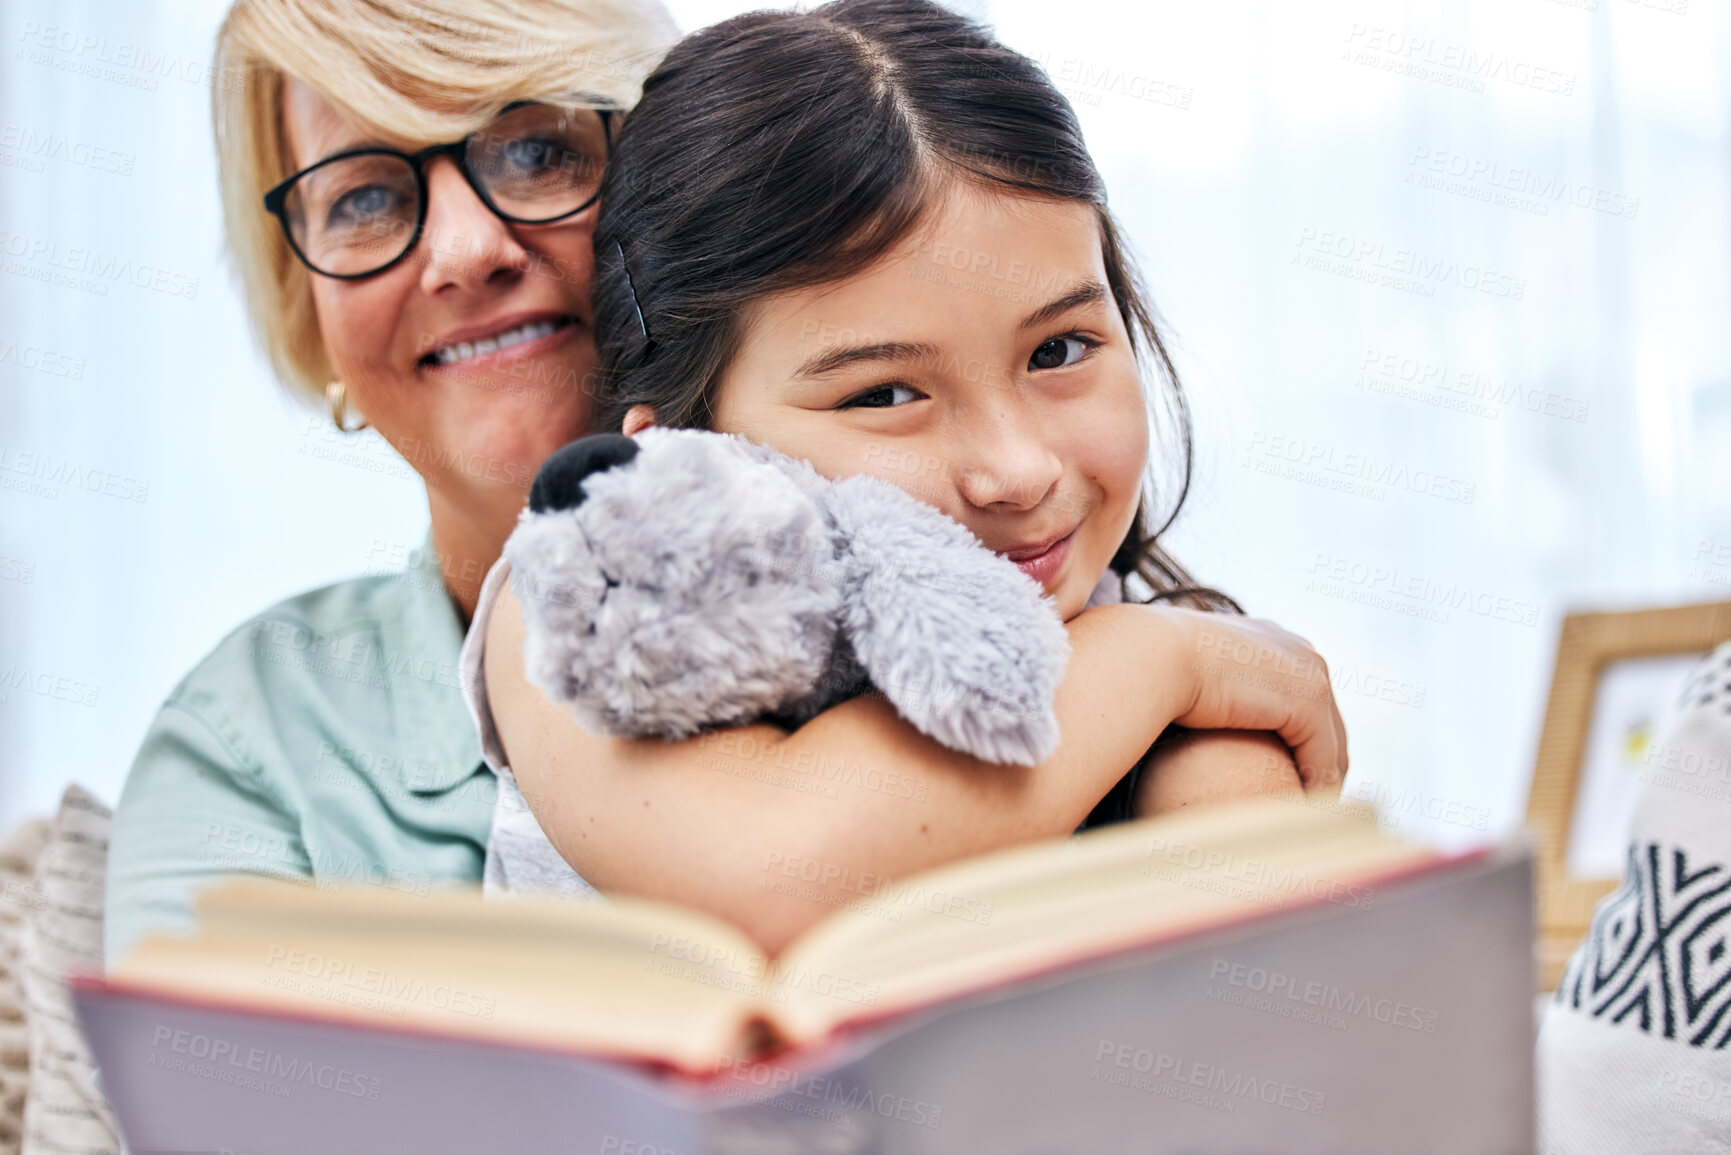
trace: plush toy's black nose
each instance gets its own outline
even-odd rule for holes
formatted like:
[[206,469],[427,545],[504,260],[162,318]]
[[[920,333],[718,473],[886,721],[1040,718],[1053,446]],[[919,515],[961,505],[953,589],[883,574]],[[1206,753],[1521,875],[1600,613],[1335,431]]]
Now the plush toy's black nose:
[[590,475],[630,461],[640,449],[632,438],[620,434],[603,433],[591,435],[565,445],[551,455],[540,468],[532,484],[529,501],[530,509],[537,513],[575,508],[585,500],[581,482]]

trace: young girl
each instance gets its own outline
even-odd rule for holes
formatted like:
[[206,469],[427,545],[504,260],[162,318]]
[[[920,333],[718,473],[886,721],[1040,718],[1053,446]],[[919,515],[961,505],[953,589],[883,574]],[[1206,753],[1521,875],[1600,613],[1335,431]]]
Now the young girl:
[[[1346,766],[1345,737],[1322,664],[1307,644],[1269,623],[1169,604],[1197,593],[1157,543],[1147,474],[1152,410],[1140,374],[1144,358],[1156,367],[1188,480],[1188,424],[1178,384],[1069,106],[1037,67],[961,17],[922,0],[841,0],[809,12],[751,13],[687,37],[648,80],[610,163],[596,235],[595,324],[602,369],[595,428],[632,434],[649,423],[735,432],[811,462],[825,476],[874,473],[946,512],[1044,584],[1068,628],[1073,651],[1058,697],[1061,750],[1031,769],[982,764],[920,736],[875,695],[840,704],[793,732],[755,724],[676,743],[594,736],[522,680],[522,625],[502,560],[487,579],[464,652],[465,682],[501,792],[487,868],[491,886],[630,893],[700,907],[740,925],[773,951],[836,906],[862,899],[883,879],[993,849],[1203,797],[1298,788],[1289,746],[1308,786],[1337,789]],[[1178,754],[1139,790],[1132,771],[1170,724],[1239,730],[1224,759]]]

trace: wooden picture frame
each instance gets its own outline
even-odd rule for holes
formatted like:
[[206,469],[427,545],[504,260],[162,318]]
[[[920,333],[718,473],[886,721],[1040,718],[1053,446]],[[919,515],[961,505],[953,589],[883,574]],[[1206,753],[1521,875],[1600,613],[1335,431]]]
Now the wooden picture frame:
[[1527,822],[1535,843],[1537,875],[1538,969],[1542,989],[1553,990],[1573,950],[1587,933],[1596,903],[1619,884],[1616,878],[1578,877],[1570,873],[1568,858],[1591,727],[1602,677],[1612,664],[1632,659],[1708,653],[1731,637],[1731,601],[1635,611],[1576,613],[1564,618],[1528,802]]

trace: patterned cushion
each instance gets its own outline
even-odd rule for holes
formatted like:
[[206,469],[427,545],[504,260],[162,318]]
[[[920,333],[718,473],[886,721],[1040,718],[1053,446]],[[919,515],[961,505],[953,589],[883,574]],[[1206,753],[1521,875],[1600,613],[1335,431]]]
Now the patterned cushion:
[[1539,1147],[1547,1155],[1615,1155],[1726,1150],[1725,1137],[1731,1134],[1731,643],[1724,644],[1695,669],[1682,694],[1676,720],[1661,732],[1646,761],[1622,886],[1601,902],[1549,1005],[1537,1052]]
[[20,949],[24,928],[37,901],[33,881],[35,866],[49,835],[50,823],[45,817],[30,820],[0,841],[0,1155],[19,1155],[29,1070],[27,1032],[23,1010],[23,987],[20,971]]
[[65,979],[72,970],[103,971],[103,907],[111,809],[94,795],[74,783],[65,790],[47,843],[36,863],[34,887],[38,899],[26,927],[22,944],[24,1002],[30,1054],[30,1085],[25,1104],[22,1155],[111,1155],[120,1151],[115,1125],[95,1079],[95,1068],[75,1017]]

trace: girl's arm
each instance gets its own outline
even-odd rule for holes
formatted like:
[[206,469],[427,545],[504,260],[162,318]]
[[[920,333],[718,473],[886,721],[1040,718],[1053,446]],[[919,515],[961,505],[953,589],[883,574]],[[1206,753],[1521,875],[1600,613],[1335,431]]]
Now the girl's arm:
[[1119,604],[1091,608],[1066,623],[1073,651],[1055,703],[1064,741],[1054,756],[1031,768],[987,764],[942,746],[910,727],[882,697],[869,695],[838,704],[791,733],[760,723],[675,742],[591,734],[522,678],[523,629],[517,601],[506,586],[491,614],[485,648],[485,676],[501,743],[524,796],[560,855],[600,891],[673,901],[737,923],[769,950],[778,950],[807,926],[843,905],[872,899],[882,881],[973,854],[1071,832],[1169,723],[1278,730],[1323,779],[1345,771],[1344,733],[1326,681],[1279,693],[1274,679],[1223,680],[1207,674],[1206,648],[1224,633],[1304,666],[1322,667],[1310,647],[1268,623],[1161,607]]
[[[1138,785],[1134,811],[1138,817],[1158,815],[1193,806],[1212,805],[1253,797],[1272,796],[1299,798],[1304,792],[1293,756],[1277,735],[1266,731],[1230,730],[1173,730],[1163,737],[1148,754],[1148,763]],[[1316,788],[1327,793],[1338,792],[1339,783]]]

